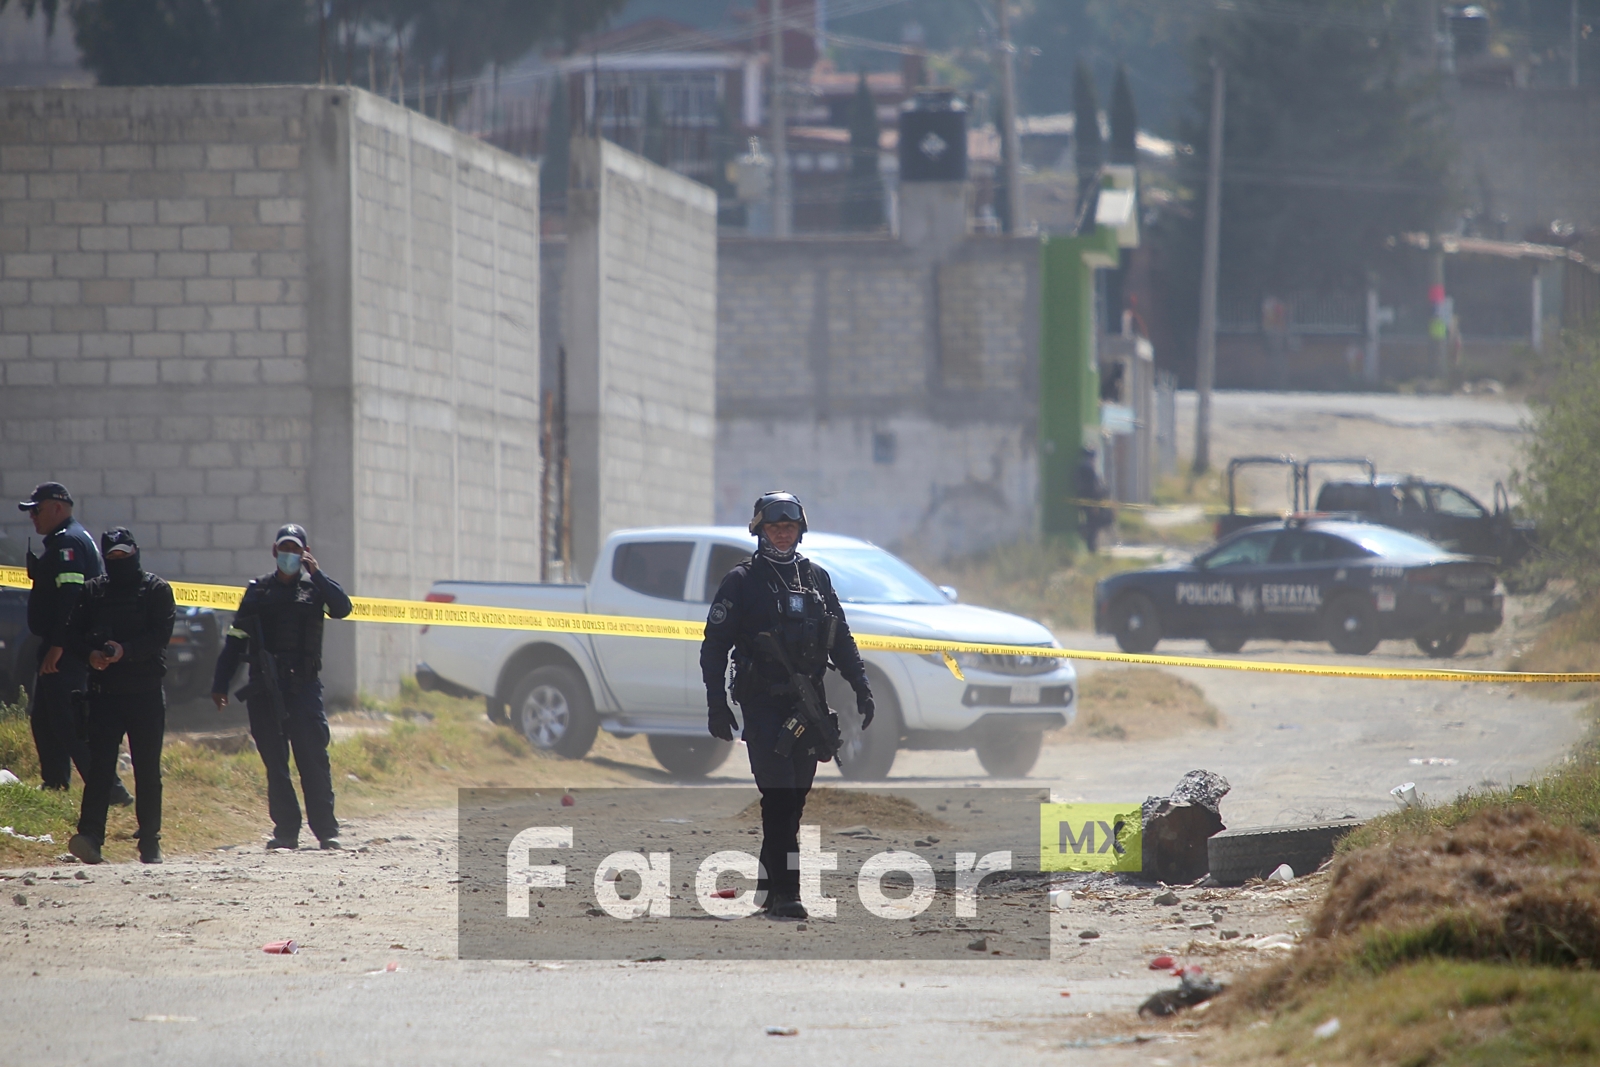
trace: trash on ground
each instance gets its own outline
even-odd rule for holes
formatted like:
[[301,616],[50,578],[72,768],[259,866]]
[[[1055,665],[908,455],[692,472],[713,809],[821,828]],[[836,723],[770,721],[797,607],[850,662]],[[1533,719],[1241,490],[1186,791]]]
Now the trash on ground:
[[968,950],[982,952],[988,949],[986,935],[973,940],[967,946]]
[[0,769],[0,785],[20,783],[20,779],[12,772],[8,769]]
[[1292,867],[1288,864],[1284,863],[1275,868],[1265,879],[1270,882],[1288,882],[1293,881],[1296,875]]
[[1197,769],[1186,773],[1167,797],[1147,797],[1142,806],[1142,851],[1141,874],[1144,878],[1171,883],[1188,883],[1205,876],[1210,871],[1206,840],[1226,828],[1220,815],[1220,801],[1232,789],[1226,778],[1213,772]]
[[1197,967],[1185,967],[1177,989],[1158,992],[1143,1003],[1138,1010],[1138,1015],[1170,1016],[1184,1009],[1193,1007],[1222,993],[1226,987]]
[[10,826],[0,826],[0,835],[7,836],[18,839],[33,842],[55,844],[53,837],[49,833],[36,836],[32,836],[20,833]]
[[1099,931],[1092,929],[1086,929],[1079,932],[1078,936],[1083,940],[1092,940],[1101,937]]
[[1175,963],[1173,957],[1166,955],[1156,957],[1149,962],[1148,969],[1153,970],[1168,970],[1174,967]]
[[769,1036],[797,1036],[799,1032],[797,1027],[769,1026],[765,1028],[765,1033]]
[[1390,790],[1390,795],[1395,798],[1402,808],[1417,808],[1422,806],[1420,795],[1418,794],[1414,783],[1407,782]]
[[1313,1029],[1313,1034],[1316,1039],[1321,1040],[1330,1038],[1338,1034],[1341,1028],[1340,1020],[1335,1016]]
[[154,1014],[136,1017],[130,1017],[130,1021],[154,1023],[185,1023],[198,1021],[198,1017],[183,1015]]
[[576,801],[574,795],[567,793],[562,796],[560,803],[562,807],[570,807],[575,805]]
[[736,898],[738,891],[732,888],[727,888],[715,891],[710,895],[716,899],[732,899]]
[[269,954],[297,954],[301,948],[294,939],[283,939],[285,940],[274,941],[262,946],[262,952]]
[[1458,760],[1454,758],[1434,757],[1417,758],[1413,757],[1408,760],[1409,765],[1426,766],[1430,765],[1447,766],[1452,766],[1457,764]]

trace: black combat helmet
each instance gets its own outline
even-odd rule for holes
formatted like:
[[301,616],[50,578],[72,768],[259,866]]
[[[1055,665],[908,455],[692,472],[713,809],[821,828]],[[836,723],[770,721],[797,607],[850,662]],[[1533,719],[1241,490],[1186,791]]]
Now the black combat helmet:
[[796,496],[786,491],[769,491],[760,496],[755,503],[752,518],[748,527],[750,533],[759,535],[760,527],[769,522],[795,521],[799,524],[801,536],[807,532],[808,526],[804,508]]

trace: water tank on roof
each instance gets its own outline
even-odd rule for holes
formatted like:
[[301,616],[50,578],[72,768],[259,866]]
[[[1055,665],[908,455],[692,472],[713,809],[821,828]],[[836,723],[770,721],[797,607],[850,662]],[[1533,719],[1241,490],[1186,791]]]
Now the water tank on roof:
[[964,181],[967,177],[966,107],[952,89],[918,90],[913,99],[904,106],[899,117],[899,177],[902,182]]

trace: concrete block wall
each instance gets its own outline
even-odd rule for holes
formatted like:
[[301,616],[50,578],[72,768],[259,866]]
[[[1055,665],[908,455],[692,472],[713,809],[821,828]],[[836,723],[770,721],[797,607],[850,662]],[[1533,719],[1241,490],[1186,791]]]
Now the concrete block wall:
[[758,492],[784,486],[802,495],[815,526],[934,556],[956,555],[1031,536],[1037,525],[1036,399],[1038,334],[1038,245],[1027,239],[980,239],[935,247],[878,238],[776,240],[729,238],[719,246],[717,520],[742,525]]
[[717,274],[716,201],[712,190],[604,141],[576,139],[572,147],[562,319],[568,358],[574,554],[580,573],[588,575],[603,537],[620,527],[711,522],[713,515]]
[[[129,524],[153,570],[176,578],[235,584],[271,569],[269,539],[283,521],[305,523],[319,561],[354,593],[414,595],[435,577],[530,577],[537,573],[537,523],[528,520],[537,481],[535,396],[537,392],[537,186],[534,168],[360,91],[295,87],[184,87],[180,88],[9,90],[0,96],[0,483],[14,495],[47,478],[68,483],[91,530]],[[390,691],[411,663],[409,631],[357,639],[354,625],[329,627],[326,679],[333,700]],[[374,268],[398,231],[416,269],[397,286]],[[0,511],[0,525],[15,538],[32,532],[16,511]],[[381,201],[417,223],[408,229],[371,208]],[[487,527],[501,532],[481,547],[461,548]],[[388,150],[377,154],[372,128],[388,130]],[[414,145],[409,171],[396,145]],[[359,133],[370,165],[357,167]]]

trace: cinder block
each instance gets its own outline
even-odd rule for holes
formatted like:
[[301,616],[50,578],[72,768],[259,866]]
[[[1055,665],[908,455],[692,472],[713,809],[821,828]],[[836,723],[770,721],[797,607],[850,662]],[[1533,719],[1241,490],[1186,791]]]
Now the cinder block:
[[9,173],[32,171],[44,171],[50,169],[50,150],[47,146],[27,144],[11,144],[0,147],[0,168]]
[[[257,307],[250,305],[227,304],[211,306],[206,309],[206,329],[216,331],[255,331],[257,327]],[[237,343],[241,338],[236,338],[235,352],[240,355],[258,355],[259,353],[246,351],[244,347]]]
[[213,279],[191,279],[184,282],[185,302],[192,304],[230,304],[233,298],[233,283],[227,280]]
[[185,304],[158,308],[156,315],[156,327],[158,331],[173,332],[197,331],[204,328],[205,309]]
[[[161,379],[164,384],[181,385],[197,385],[205,383],[206,364],[201,360],[181,358],[161,360]],[[187,337],[192,335],[179,335]]]
[[186,225],[199,224],[205,222],[206,202],[202,199],[162,199],[157,202],[157,217],[159,222],[165,225]]
[[284,289],[284,282],[278,279],[242,278],[233,282],[236,302],[243,303],[270,304],[279,302],[283,299]]
[[3,317],[4,331],[11,334],[30,333],[48,333],[54,330],[52,307],[26,305],[6,308]]
[[[165,360],[180,356],[182,352],[182,335],[174,333],[144,333],[132,335],[133,353],[136,357],[159,359]],[[170,380],[163,374],[163,381]]]
[[297,232],[298,228],[293,228],[270,226],[243,226],[232,229],[232,248],[241,251],[275,251],[284,248],[284,235],[292,229]]
[[215,142],[225,142],[231,138],[231,119],[220,116],[187,118],[183,124],[183,136],[185,140],[203,145]]
[[15,253],[3,256],[4,275],[10,279],[47,279],[52,277],[54,272],[54,257],[49,254]]
[[256,491],[257,474],[255,470],[236,468],[213,468],[205,471],[205,491],[209,494],[216,494],[238,496]]
[[204,171],[200,172],[188,172],[183,175],[183,196],[208,200],[231,197],[232,175],[228,172],[219,172]]
[[170,199],[182,198],[185,194],[185,184],[182,172],[157,170],[130,173],[129,190],[131,195],[139,198]]
[[236,448],[242,450],[251,446],[243,445],[238,446],[227,442],[205,442],[185,446],[185,463],[192,468],[216,468],[251,465],[238,462],[236,455]]
[[159,383],[158,363],[154,360],[123,358],[119,358],[111,362],[109,369],[109,382],[114,385],[141,386],[153,386]]
[[[140,521],[159,521],[159,545],[162,549],[209,549],[211,529],[210,525],[182,522],[160,521],[181,516],[181,510],[151,507],[153,501],[166,501],[168,498],[144,498],[135,502],[136,512]],[[180,507],[182,502],[178,500],[174,502]]]
[[257,523],[249,522],[237,522],[233,523],[219,523],[212,526],[211,531],[212,543],[217,547],[244,549],[259,547],[263,539],[263,535]]
[[209,366],[209,377],[214,385],[249,385],[258,384],[261,380],[260,361],[255,359],[234,358],[214,359]]
[[28,297],[28,285],[26,281],[20,280],[0,280],[0,307],[8,307],[26,304]]
[[[284,497],[279,495],[254,494],[237,497],[237,515],[240,520],[270,524],[282,524],[286,510]],[[269,472],[263,471],[261,477],[265,478]]]
[[36,280],[31,283],[31,301],[36,304],[76,304],[81,302],[81,289],[80,282],[73,280]]
[[[302,470],[263,470],[258,473],[259,492],[275,494],[304,494],[306,490],[306,473]],[[241,515],[243,518],[243,502],[241,497]],[[270,516],[265,521],[275,521]]]
[[303,201],[297,198],[284,198],[280,199],[263,199],[259,205],[259,215],[261,223],[271,225],[280,225],[297,224],[302,222],[303,210]]
[[72,251],[78,251],[78,228],[71,226],[42,225],[29,227],[28,232],[29,251],[37,253]]
[[233,119],[232,139],[237,142],[246,142],[258,144],[264,142],[278,142],[284,140],[285,130],[284,119],[274,116],[247,116]]
[[237,197],[278,197],[283,189],[283,174],[278,171],[256,171],[241,171],[233,176],[233,195]]
[[258,166],[266,170],[296,170],[300,164],[300,146],[291,145],[261,145],[257,151]]
[[255,225],[258,221],[255,200],[231,196],[223,196],[207,200],[207,220],[210,224],[237,227]]
[[85,304],[98,305],[127,305],[132,299],[132,282],[125,278],[86,280],[81,285],[82,300]]
[[83,355],[87,357],[118,360],[131,355],[131,339],[128,334],[108,333],[88,333],[82,338]]
[[50,200],[12,200],[0,203],[0,224],[9,225],[41,225],[50,224],[53,219],[53,207]]
[[183,282],[178,280],[146,278],[136,278],[132,281],[134,286],[133,295],[134,303],[140,305],[175,305],[183,302]]
[[157,276],[182,278],[191,277],[204,277],[206,273],[207,253],[174,252],[159,252],[157,256]]
[[[172,497],[189,497],[206,493],[204,471],[184,468],[154,471],[154,492],[160,495]],[[226,518],[232,518],[231,508]],[[228,497],[217,497],[217,499],[232,499]]]
[[130,249],[130,232],[127,226],[87,226],[80,230],[79,239],[80,247],[85,251],[108,252],[124,252]]
[[7,384],[13,386],[45,386],[54,384],[56,363],[52,361],[28,360],[8,358],[3,367]]
[[206,167],[211,170],[242,170],[255,168],[255,150],[252,144],[212,144],[206,148]]
[[108,330],[141,333],[153,330],[155,309],[150,307],[107,307],[106,312],[106,325]]
[[128,173],[116,173],[102,172],[81,174],[79,181],[79,196],[85,200],[109,201],[125,199],[131,195],[132,183]]
[[53,203],[53,218],[57,225],[97,225],[103,222],[105,205],[101,200],[58,200]]
[[104,278],[106,271],[105,253],[97,252],[59,253],[55,258],[55,274],[61,278]]
[[61,363],[57,371],[57,383],[64,386],[93,386],[105,384],[107,375],[107,364],[100,360],[70,360]]
[[246,332],[239,332],[234,335],[234,352],[241,357],[262,358],[278,357],[284,355],[284,336],[280,332],[253,329]]
[[[104,324],[103,308],[82,305],[56,306],[53,311],[51,328],[58,333],[78,333],[103,330]],[[93,354],[85,351],[85,355]]]
[[114,141],[125,141],[132,135],[129,119],[121,117],[86,117],[79,120],[79,131],[80,139],[86,142],[98,144]]
[[198,170],[204,166],[204,151],[202,146],[194,144],[183,144],[166,143],[155,145],[155,165],[157,169],[165,171],[177,171]]
[[260,274],[264,277],[298,278],[304,274],[304,259],[299,252],[260,253]]
[[180,247],[181,231],[177,226],[133,226],[130,231],[130,248],[135,251],[159,252],[176,250]]
[[232,335],[222,332],[199,332],[185,334],[183,348],[185,357],[198,358],[218,358],[232,355]]
[[175,444],[137,443],[133,447],[134,467],[154,471],[183,467],[183,446]]
[[285,442],[247,442],[238,444],[238,466],[250,468],[274,468],[286,466],[289,458],[289,450]]
[[258,254],[243,252],[209,252],[209,274],[213,277],[238,277],[253,276],[257,274]]
[[305,325],[304,307],[297,305],[261,307],[259,317],[260,328],[267,330],[287,330],[294,331],[303,330]]
[[181,247],[187,251],[202,251],[211,252],[228,250],[231,246],[231,234],[228,226],[212,225],[183,226],[181,233]]
[[[228,496],[192,495],[185,497],[185,518],[192,523],[232,523],[236,518],[235,498]],[[220,544],[214,528],[213,541]]]
[[154,146],[143,144],[109,144],[104,147],[103,165],[106,170],[149,170],[154,164]]
[[0,227],[0,253],[25,253],[27,249],[27,227],[15,226],[9,227]]

